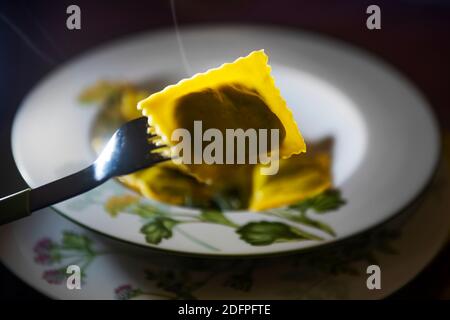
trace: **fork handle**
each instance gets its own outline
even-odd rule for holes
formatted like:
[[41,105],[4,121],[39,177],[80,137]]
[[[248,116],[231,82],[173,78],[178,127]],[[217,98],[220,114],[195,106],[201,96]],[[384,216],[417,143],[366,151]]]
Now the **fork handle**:
[[55,181],[49,183],[36,188],[32,189],[30,196],[30,207],[31,211],[35,211],[63,201],[88,191],[105,182],[108,178],[96,178],[96,168],[94,164],[84,169]]
[[60,179],[33,189],[29,188],[9,196],[0,199],[0,225],[4,224],[29,216],[32,212],[68,199],[88,191],[105,182],[109,178],[102,175],[98,178],[97,177],[95,165],[91,165],[83,170]]
[[0,199],[0,225],[2,225],[28,216],[31,214],[30,205],[30,198],[31,188],[28,188],[21,191],[11,195],[5,197]]

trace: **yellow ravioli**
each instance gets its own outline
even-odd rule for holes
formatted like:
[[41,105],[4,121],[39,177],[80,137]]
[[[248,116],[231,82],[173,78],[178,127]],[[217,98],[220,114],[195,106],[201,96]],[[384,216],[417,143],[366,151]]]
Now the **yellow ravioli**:
[[[146,99],[139,102],[138,107],[149,120],[149,124],[168,146],[175,146],[179,142],[171,140],[172,134],[176,129],[183,128],[192,133],[195,121],[202,121],[203,132],[212,127],[223,132],[227,129],[279,129],[280,135],[279,155],[284,159],[307,150],[303,138],[291,113],[274,82],[270,73],[271,69],[267,63],[269,59],[263,50],[253,52],[246,57],[240,58],[232,63],[227,63],[218,68],[201,73],[172,85],[157,93],[152,94]],[[201,164],[186,164],[187,171],[200,180],[210,184],[232,181],[236,178],[237,167],[247,165]]]
[[259,165],[255,168],[253,176],[253,192],[249,207],[250,211],[260,211],[268,209],[290,205],[319,194],[328,189],[332,186],[331,165],[331,158],[329,153],[325,152],[308,152],[307,154],[295,155],[288,159],[284,159],[280,160],[278,174],[270,176],[260,174]]
[[194,178],[181,171],[181,168],[169,161],[151,167],[119,178],[120,181],[146,197],[169,204],[182,206],[211,207],[212,196],[212,189],[198,181]]

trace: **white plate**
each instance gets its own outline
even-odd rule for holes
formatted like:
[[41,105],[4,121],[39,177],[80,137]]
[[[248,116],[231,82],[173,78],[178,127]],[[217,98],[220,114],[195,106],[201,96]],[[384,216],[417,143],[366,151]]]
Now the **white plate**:
[[[252,260],[242,259],[199,259],[176,257],[154,253],[115,241],[86,230],[58,216],[49,208],[27,219],[0,228],[0,259],[23,280],[44,294],[56,299],[111,299],[124,298],[147,299],[188,298],[211,299],[377,299],[385,297],[402,287],[424,268],[447,240],[450,217],[447,209],[450,203],[448,178],[441,176],[415,212],[398,221],[392,221],[366,237],[357,237],[342,245],[307,255],[303,254],[281,257]],[[80,290],[68,290],[66,286],[67,274],[63,273],[67,265],[76,264],[82,267],[85,276]],[[381,271],[381,290],[367,290],[367,266],[377,263]],[[60,251],[64,233],[76,235],[71,239],[65,241],[67,251]],[[59,253],[64,257],[56,260]]]
[[[348,203],[336,211],[320,216],[311,213],[311,217],[320,219],[334,230],[335,237],[286,220],[282,223],[316,233],[325,240],[279,242],[263,246],[253,246],[239,238],[235,228],[211,223],[186,223],[177,225],[169,236],[157,244],[147,243],[141,227],[150,221],[134,215],[122,214],[114,218],[104,212],[104,204],[109,197],[131,192],[112,180],[98,189],[54,206],[64,216],[101,233],[134,243],[164,250],[203,255],[254,255],[285,252],[315,247],[349,237],[386,221],[397,213],[417,196],[431,177],[438,158],[439,140],[435,120],[421,94],[402,76],[385,64],[363,52],[338,42],[315,35],[278,29],[242,26],[204,27],[182,30],[183,41],[192,72],[199,72],[247,54],[252,50],[264,48],[269,55],[276,81],[307,140],[311,141],[329,136],[335,139],[333,167],[335,183]],[[20,171],[31,187],[35,187],[79,170],[90,164],[95,157],[90,147],[90,129],[98,109],[78,105],[76,97],[82,89],[102,78],[136,81],[151,80],[174,82],[186,76],[175,35],[171,30],[154,33],[146,33],[102,47],[68,63],[48,76],[25,99],[14,122],[12,143],[14,156]],[[231,213],[224,214],[235,223],[242,226],[252,221],[281,220],[252,213]],[[169,215],[180,214],[197,216],[197,212],[162,206]]]

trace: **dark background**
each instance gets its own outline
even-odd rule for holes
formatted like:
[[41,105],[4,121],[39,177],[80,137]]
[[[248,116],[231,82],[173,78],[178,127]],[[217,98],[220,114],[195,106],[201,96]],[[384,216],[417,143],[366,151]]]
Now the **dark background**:
[[[235,22],[280,25],[323,33],[352,43],[375,53],[397,67],[423,91],[431,103],[443,128],[450,129],[450,0],[382,0],[375,1],[353,0],[320,1],[278,0],[274,1],[254,0],[175,0],[176,14],[182,31],[183,26],[191,24]],[[45,75],[63,62],[88,49],[115,38],[136,32],[174,26],[169,0],[135,1],[68,1],[60,0],[50,1],[0,0],[0,197],[17,191],[26,186],[15,165],[11,153],[10,134],[13,117],[26,93]],[[393,298],[450,298],[450,247],[448,246],[435,261],[410,284],[395,294]],[[0,299],[34,299],[43,297],[18,279],[0,263]],[[371,4],[378,4],[381,9],[382,29],[371,31],[366,28],[366,8]],[[70,31],[66,27],[66,7],[76,3],[81,9],[81,30]]]

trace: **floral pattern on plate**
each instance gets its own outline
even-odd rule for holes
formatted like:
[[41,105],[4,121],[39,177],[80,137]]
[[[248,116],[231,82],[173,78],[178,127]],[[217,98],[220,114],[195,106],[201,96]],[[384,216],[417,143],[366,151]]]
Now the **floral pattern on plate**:
[[[409,210],[392,221],[373,231],[329,247],[293,255],[258,259],[211,259],[176,256],[158,253],[110,239],[84,229],[55,214],[52,210],[46,210],[25,220],[3,227],[0,233],[0,256],[3,262],[28,283],[51,297],[69,299],[306,299],[323,299],[346,298],[371,299],[384,297],[402,286],[421,270],[435,255],[447,238],[450,219],[448,213],[449,185],[447,177],[440,174],[422,200]],[[65,284],[69,276],[62,272],[72,263],[78,264],[82,272],[82,290],[68,290]],[[368,276],[367,267],[373,264],[379,265],[382,272],[382,290],[368,290],[366,284]]]

